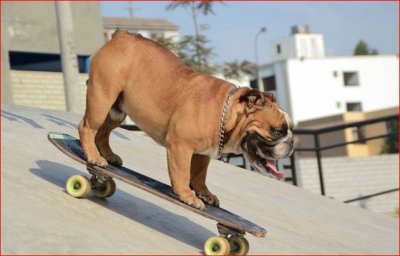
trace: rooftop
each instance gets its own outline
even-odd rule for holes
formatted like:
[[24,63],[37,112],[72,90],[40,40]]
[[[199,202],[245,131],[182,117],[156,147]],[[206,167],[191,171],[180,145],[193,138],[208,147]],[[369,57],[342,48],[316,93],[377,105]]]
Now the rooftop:
[[159,28],[173,30],[178,30],[179,28],[178,26],[174,24],[169,21],[162,19],[137,18],[131,18],[111,17],[103,17],[103,23],[105,28],[113,28],[118,27],[122,28],[127,27],[142,28],[150,29],[153,28]]

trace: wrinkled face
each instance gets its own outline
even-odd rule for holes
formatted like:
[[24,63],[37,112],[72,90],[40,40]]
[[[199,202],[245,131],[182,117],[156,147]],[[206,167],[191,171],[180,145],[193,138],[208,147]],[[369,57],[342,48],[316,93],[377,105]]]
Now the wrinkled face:
[[284,179],[284,173],[278,171],[275,165],[275,160],[287,157],[291,155],[293,151],[293,126],[291,121],[287,114],[277,104],[273,96],[266,93],[261,93],[257,91],[251,90],[249,95],[242,96],[241,100],[245,107],[245,113],[247,120],[245,128],[245,132],[240,144],[243,154],[250,163],[254,169],[263,174],[268,173],[272,174],[279,179]]

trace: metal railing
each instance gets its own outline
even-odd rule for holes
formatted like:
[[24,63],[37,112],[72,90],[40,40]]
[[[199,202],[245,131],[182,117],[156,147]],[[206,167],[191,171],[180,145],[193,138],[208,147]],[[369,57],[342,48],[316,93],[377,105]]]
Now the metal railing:
[[[364,143],[367,141],[394,136],[398,135],[398,130],[394,131],[388,131],[387,133],[369,137],[365,137],[359,138],[355,140],[327,145],[325,146],[321,146],[321,135],[332,132],[343,131],[348,128],[357,128],[358,130],[366,126],[384,122],[386,123],[391,122],[398,122],[399,116],[397,115],[386,116],[377,118],[373,118],[368,120],[355,122],[351,122],[343,124],[335,125],[328,127],[316,129],[304,128],[298,128],[294,130],[294,134],[298,136],[301,135],[308,135],[313,137],[314,143],[314,147],[296,147],[294,153],[290,159],[291,165],[286,167],[292,170],[293,181],[296,181],[296,177],[295,154],[297,152],[314,152],[317,160],[318,173],[321,192],[322,195],[326,195],[323,169],[322,162],[322,153],[323,151],[345,146],[351,144]],[[376,193],[377,196],[383,193]]]
[[[349,128],[354,128],[360,129],[366,126],[384,122],[386,123],[391,122],[398,122],[399,118],[399,115],[389,115],[391,116],[386,116],[362,121],[352,122],[321,128],[314,129],[308,128],[295,128],[294,131],[295,136],[304,135],[312,136],[314,141],[314,147],[295,147],[294,152],[290,158],[290,165],[283,165],[284,169],[291,169],[291,177],[286,178],[285,181],[290,181],[293,185],[297,186],[297,172],[295,162],[296,157],[294,156],[299,152],[314,152],[317,160],[318,171],[321,194],[325,196],[326,194],[325,187],[325,183],[322,162],[322,152],[328,150],[345,146],[350,144],[363,143],[367,141],[398,135],[398,130],[389,132],[375,136],[367,137],[362,136],[362,137],[355,140],[344,142],[331,144],[326,146],[321,146],[321,135],[332,132],[343,131]],[[242,155],[232,154],[228,154],[228,163],[231,159],[240,158],[242,163],[242,164],[237,165],[243,168],[249,167]],[[400,189],[396,188],[364,196],[367,198],[377,196],[395,191]],[[138,127],[134,125],[121,125],[121,128],[128,129],[126,130],[141,131]],[[347,202],[351,202],[364,199],[362,197],[344,201]]]

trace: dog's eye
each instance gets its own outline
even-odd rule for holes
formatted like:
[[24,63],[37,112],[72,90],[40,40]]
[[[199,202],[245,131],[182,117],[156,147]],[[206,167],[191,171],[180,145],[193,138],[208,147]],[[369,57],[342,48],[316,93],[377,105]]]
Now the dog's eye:
[[274,128],[272,131],[273,135],[277,137],[280,137],[285,135],[285,130],[282,128]]

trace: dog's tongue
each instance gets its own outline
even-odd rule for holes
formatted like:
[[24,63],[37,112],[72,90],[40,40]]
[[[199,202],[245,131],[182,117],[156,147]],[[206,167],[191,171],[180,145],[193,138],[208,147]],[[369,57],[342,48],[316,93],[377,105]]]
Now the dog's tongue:
[[278,178],[279,180],[283,180],[285,177],[285,176],[284,172],[280,171],[278,171],[274,160],[267,160],[266,163],[267,161],[267,166],[269,169],[271,173],[272,174]]

